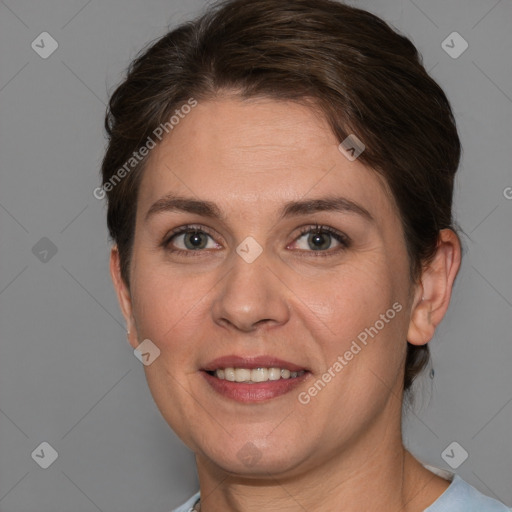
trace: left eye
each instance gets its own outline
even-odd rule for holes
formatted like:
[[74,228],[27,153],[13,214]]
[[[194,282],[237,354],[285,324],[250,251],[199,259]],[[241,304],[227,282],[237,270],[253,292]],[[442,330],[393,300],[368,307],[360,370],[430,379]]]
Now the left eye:
[[343,248],[348,247],[348,241],[345,236],[328,228],[309,228],[302,232],[301,236],[298,237],[294,243],[301,250],[324,251],[331,248],[334,242]]
[[[179,250],[190,250],[213,249],[217,247],[217,246],[210,235],[203,231],[194,229],[189,229],[176,234],[171,239],[174,246]],[[208,239],[210,239],[210,245]]]

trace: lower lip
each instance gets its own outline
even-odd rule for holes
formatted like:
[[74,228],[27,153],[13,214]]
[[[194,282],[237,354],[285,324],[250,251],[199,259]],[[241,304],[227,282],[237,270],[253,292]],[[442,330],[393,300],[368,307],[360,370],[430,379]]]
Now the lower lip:
[[306,372],[299,377],[250,384],[233,382],[213,376],[204,371],[201,372],[208,383],[216,392],[226,397],[242,403],[251,403],[260,402],[272,399],[290,392],[301,384],[309,377],[310,373]]

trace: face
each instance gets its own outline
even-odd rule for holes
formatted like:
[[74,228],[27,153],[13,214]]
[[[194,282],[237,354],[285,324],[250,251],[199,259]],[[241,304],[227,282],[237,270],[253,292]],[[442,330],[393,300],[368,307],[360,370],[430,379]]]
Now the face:
[[338,150],[338,142],[321,116],[307,106],[267,99],[242,100],[227,97],[198,104],[152,152],[140,185],[130,277],[130,294],[123,311],[130,322],[132,346],[150,338],[161,353],[145,370],[151,392],[166,421],[195,453],[223,469],[242,474],[292,474],[362,445],[380,442],[384,430],[399,428],[401,403],[399,399],[410,314],[415,294],[409,275],[409,263],[400,219],[390,194],[379,175],[356,160],[351,162]]

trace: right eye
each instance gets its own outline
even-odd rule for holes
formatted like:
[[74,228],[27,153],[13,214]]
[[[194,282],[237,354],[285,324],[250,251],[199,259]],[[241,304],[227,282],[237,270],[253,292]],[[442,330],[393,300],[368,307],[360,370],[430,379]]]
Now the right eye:
[[186,254],[188,256],[192,252],[200,252],[204,249],[219,249],[221,246],[214,241],[212,237],[203,227],[193,226],[183,226],[174,230],[173,230],[170,237],[168,237],[164,240],[162,245],[170,252]]

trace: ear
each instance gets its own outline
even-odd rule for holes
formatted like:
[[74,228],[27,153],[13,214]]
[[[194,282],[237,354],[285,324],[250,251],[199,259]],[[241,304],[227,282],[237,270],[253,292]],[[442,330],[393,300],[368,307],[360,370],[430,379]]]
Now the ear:
[[420,281],[416,288],[407,337],[407,341],[414,345],[424,345],[433,338],[435,330],[447,311],[451,296],[453,285],[461,263],[461,247],[459,238],[452,229],[444,229],[440,231],[436,252],[431,262],[423,269]]
[[139,344],[136,326],[132,312],[132,305],[130,292],[127,285],[124,281],[121,274],[120,257],[117,245],[112,247],[110,257],[110,273],[117,295],[121,310],[127,324],[127,334],[130,345],[135,349]]

